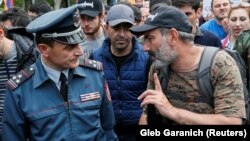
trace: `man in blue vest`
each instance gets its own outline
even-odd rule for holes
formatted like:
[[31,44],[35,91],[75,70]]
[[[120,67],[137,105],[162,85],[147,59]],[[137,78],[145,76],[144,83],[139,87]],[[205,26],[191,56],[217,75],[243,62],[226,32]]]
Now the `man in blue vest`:
[[133,10],[129,7],[123,4],[118,4],[113,6],[112,6],[107,15],[106,21],[107,27],[108,38],[102,44],[101,48],[95,49],[90,57],[103,63],[104,73],[109,85],[113,103],[116,120],[116,126],[115,130],[118,136],[120,141],[135,141],[136,133],[137,132],[133,132],[135,128],[138,124],[139,119],[142,113],[142,109],[140,106],[140,102],[137,98],[145,89],[146,91],[148,71],[151,63],[150,62],[149,55],[144,51],[142,46],[128,29],[134,24],[134,15]]

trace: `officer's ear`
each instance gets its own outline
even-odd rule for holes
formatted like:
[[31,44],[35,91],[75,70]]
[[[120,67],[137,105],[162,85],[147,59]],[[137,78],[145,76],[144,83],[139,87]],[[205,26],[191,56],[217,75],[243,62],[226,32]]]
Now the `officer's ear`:
[[47,57],[49,56],[48,51],[48,50],[50,47],[46,44],[38,44],[37,47],[38,50],[42,56]]

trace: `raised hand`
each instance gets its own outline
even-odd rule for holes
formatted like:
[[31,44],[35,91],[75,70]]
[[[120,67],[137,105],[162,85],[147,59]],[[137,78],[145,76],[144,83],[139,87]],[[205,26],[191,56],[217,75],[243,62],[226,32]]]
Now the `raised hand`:
[[148,90],[142,93],[138,98],[139,100],[143,100],[142,101],[141,105],[142,107],[148,104],[153,104],[161,115],[163,115],[167,114],[166,111],[167,109],[167,111],[173,108],[173,107],[169,102],[167,98],[163,92],[162,91],[161,85],[156,72],[155,74],[154,72],[154,77],[153,75],[155,86],[155,90]]

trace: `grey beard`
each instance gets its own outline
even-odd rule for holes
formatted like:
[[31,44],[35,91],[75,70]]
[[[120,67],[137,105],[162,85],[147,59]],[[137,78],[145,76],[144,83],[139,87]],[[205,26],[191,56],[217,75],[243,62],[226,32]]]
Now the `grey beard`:
[[153,63],[155,67],[156,68],[160,68],[168,65],[172,62],[166,62],[156,59],[156,61],[155,59]]

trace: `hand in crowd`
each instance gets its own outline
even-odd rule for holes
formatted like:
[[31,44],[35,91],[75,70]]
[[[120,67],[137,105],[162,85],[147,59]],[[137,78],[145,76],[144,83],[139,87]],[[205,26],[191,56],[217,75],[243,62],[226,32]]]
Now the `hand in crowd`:
[[141,105],[142,107],[148,104],[153,104],[159,112],[162,115],[166,115],[166,117],[169,113],[167,112],[172,111],[170,110],[174,108],[173,107],[169,101],[168,100],[168,99],[163,92],[161,86],[160,82],[158,78],[157,73],[154,73],[154,76],[155,90],[148,90],[142,93],[138,98],[139,100],[143,100],[142,101]]
[[221,21],[224,31],[228,33],[229,29],[229,27],[228,23],[229,19],[227,17],[223,19],[222,22]]

